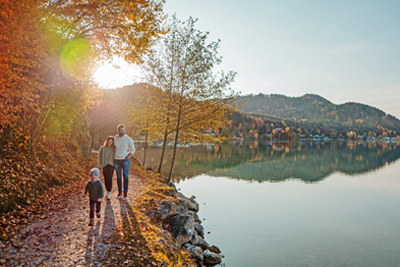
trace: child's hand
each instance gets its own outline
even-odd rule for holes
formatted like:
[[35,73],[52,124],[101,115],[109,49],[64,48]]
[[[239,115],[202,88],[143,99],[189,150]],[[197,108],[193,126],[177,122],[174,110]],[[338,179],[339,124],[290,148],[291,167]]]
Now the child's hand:
[[101,202],[102,202],[102,199],[100,198],[96,201]]

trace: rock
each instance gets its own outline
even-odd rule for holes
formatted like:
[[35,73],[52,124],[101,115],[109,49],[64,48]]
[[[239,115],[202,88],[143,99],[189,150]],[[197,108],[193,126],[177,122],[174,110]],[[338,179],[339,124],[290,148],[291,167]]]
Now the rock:
[[167,230],[167,231],[171,232],[173,238],[175,238],[176,242],[179,246],[190,241],[195,231],[194,228],[194,221],[192,217],[187,215],[183,215],[176,213],[174,214],[168,215],[163,221],[162,226],[163,224],[163,229]]
[[209,244],[200,236],[198,235],[196,231],[194,231],[194,232],[191,239],[190,238],[190,243],[196,246],[200,246],[203,250],[205,250],[209,248]]
[[190,200],[194,200],[196,197],[192,195],[190,198]]
[[199,209],[199,206],[197,202],[193,200],[195,199],[190,199],[186,197],[182,194],[178,192],[177,191],[176,195],[178,199],[184,199],[188,208],[188,210],[195,211],[193,212],[197,213]]
[[186,215],[188,211],[188,209],[187,202],[185,198],[178,197],[179,204],[176,209],[176,212],[182,214]]
[[205,267],[206,266],[214,266],[221,263],[222,261],[222,257],[213,253],[205,251],[202,255],[203,255],[203,259]]
[[173,214],[176,212],[177,208],[176,204],[173,201],[169,200],[164,200],[160,203],[160,207],[157,210],[157,214],[161,216],[163,218],[167,217],[168,215]]
[[187,203],[188,209],[197,213],[199,209],[199,206],[197,202],[193,200],[189,199],[188,199]]
[[198,266],[203,266],[203,257],[201,253],[204,251],[200,248],[201,247],[195,246],[189,243],[186,243],[182,245],[183,248],[187,250],[196,261]]
[[217,246],[213,245],[208,248],[209,251],[214,253],[219,254],[222,252],[220,250]]
[[200,255],[203,251],[203,249],[201,247],[197,246],[194,245],[189,243],[186,243],[181,246],[186,249],[189,253],[194,254],[198,254],[200,257]]
[[194,228],[195,230],[198,234],[199,235],[204,238],[204,227],[198,223],[196,222],[195,221]]
[[192,216],[194,218],[195,222],[199,223],[200,225],[202,221],[200,220],[197,214],[193,211],[189,210],[187,214]]

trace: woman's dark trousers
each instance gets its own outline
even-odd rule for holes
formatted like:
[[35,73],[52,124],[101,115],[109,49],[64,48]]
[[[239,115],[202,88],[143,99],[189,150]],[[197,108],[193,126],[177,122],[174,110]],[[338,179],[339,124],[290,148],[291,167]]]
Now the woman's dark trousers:
[[114,166],[107,164],[103,169],[103,173],[105,182],[106,190],[109,192],[111,192],[112,188],[112,181],[114,170]]

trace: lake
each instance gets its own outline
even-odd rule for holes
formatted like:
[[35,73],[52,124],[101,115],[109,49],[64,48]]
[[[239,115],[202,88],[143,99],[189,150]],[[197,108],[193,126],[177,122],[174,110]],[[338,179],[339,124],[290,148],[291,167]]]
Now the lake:
[[[203,225],[206,231],[211,231],[205,238],[208,243],[217,245],[225,256],[224,263],[227,267],[246,266],[400,266],[400,160],[400,143],[372,143],[352,141],[348,142],[331,142],[319,143],[315,142],[273,143],[262,144],[257,142],[224,144],[211,147],[197,146],[180,149],[174,170],[176,174],[175,183],[182,193],[189,197],[194,194],[200,206],[199,217],[204,220]],[[161,149],[157,147],[148,149],[146,164],[156,167]],[[164,171],[167,171],[171,158],[171,147],[164,162]],[[143,151],[139,147],[134,155],[143,161]]]

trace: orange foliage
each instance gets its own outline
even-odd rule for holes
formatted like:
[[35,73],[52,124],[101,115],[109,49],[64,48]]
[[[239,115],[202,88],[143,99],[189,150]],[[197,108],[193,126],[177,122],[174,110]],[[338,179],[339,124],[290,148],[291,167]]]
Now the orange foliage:
[[35,122],[29,119],[38,112],[40,108],[38,104],[39,93],[46,88],[43,82],[46,73],[49,69],[49,59],[46,55],[46,47],[41,37],[42,35],[35,18],[38,14],[38,1],[32,0],[23,0],[19,1],[3,0],[0,4],[0,21],[2,34],[0,40],[0,126],[4,128],[15,125],[19,122],[21,126],[27,126],[22,123],[23,120],[30,124]]

